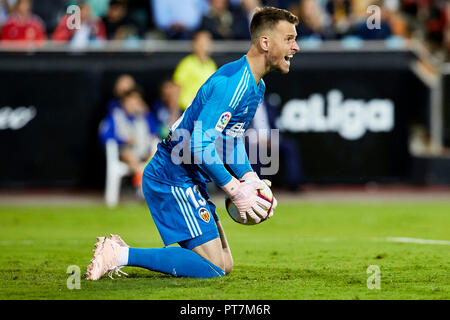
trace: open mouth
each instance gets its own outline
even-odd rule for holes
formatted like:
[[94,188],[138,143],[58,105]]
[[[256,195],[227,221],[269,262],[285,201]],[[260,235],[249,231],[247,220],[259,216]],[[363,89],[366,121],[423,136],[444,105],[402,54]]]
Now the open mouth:
[[292,57],[293,59],[293,55],[288,55],[284,57],[284,59],[287,65],[289,66],[290,65],[290,61]]

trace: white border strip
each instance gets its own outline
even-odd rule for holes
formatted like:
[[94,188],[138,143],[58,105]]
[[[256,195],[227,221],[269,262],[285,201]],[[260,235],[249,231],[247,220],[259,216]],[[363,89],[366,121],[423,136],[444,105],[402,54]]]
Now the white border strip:
[[405,243],[424,244],[444,245],[450,245],[450,241],[440,240],[432,240],[415,238],[401,237],[389,237],[385,240],[389,242]]

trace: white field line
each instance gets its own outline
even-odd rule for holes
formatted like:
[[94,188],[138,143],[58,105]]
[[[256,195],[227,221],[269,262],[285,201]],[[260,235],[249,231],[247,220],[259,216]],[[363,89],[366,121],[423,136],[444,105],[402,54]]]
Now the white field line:
[[405,243],[424,244],[444,245],[450,245],[450,241],[441,240],[437,240],[421,239],[417,238],[399,237],[389,237],[385,239],[385,240],[389,242]]

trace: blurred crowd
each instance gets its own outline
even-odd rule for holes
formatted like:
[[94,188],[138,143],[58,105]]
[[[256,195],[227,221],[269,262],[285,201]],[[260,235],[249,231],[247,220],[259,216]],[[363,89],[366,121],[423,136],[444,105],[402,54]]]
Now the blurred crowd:
[[[450,4],[448,0],[181,0],[17,0],[0,0],[0,24],[1,40],[12,40],[35,41],[51,40],[61,42],[70,41],[77,44],[82,44],[92,40],[179,39],[191,39],[197,30],[207,30],[214,39],[249,40],[249,24],[254,9],[259,6],[268,5],[289,9],[299,16],[301,21],[298,27],[299,39],[332,40],[344,39],[350,37],[366,40],[379,40],[391,38],[416,38],[424,42],[433,51],[450,52]],[[366,22],[374,12],[369,6],[378,6],[381,19],[379,26],[375,29],[367,28]],[[68,7],[76,4],[80,9],[79,20],[81,27],[74,29],[67,26],[74,22]]]

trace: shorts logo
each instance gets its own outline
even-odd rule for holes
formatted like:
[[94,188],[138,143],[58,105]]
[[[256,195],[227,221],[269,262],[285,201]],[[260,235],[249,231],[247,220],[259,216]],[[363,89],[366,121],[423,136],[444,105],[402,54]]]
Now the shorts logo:
[[215,127],[215,129],[219,131],[220,132],[222,132],[225,128],[231,118],[231,113],[229,112],[224,112],[220,117]]
[[206,221],[204,222],[209,223],[210,219],[210,215],[209,211],[205,208],[201,208],[199,211],[199,215],[203,221]]

